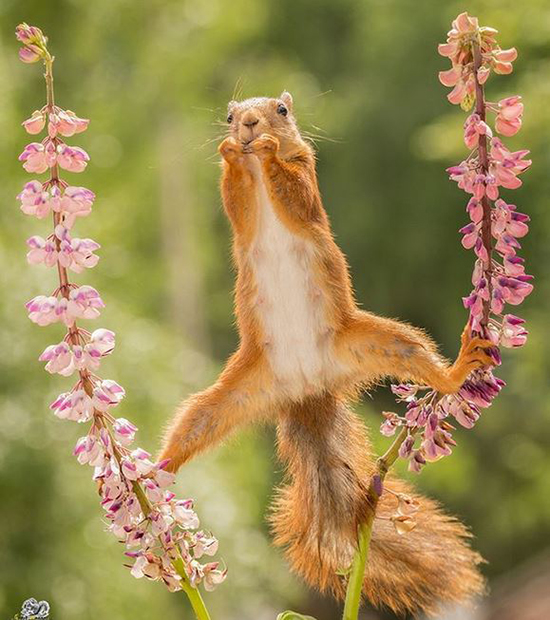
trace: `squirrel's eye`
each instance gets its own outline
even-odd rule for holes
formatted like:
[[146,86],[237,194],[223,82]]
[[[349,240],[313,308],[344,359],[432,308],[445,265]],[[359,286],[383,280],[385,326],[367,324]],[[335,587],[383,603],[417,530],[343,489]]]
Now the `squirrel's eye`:
[[277,113],[282,115],[283,116],[287,116],[288,112],[288,110],[283,104],[279,104],[277,107]]
[[232,123],[233,119],[233,115],[231,114],[230,113],[227,117],[227,123]]

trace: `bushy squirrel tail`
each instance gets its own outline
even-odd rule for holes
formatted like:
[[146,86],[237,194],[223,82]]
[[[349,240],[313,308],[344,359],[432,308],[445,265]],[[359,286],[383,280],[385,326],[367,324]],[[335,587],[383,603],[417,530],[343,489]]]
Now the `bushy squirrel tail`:
[[[351,566],[356,545],[358,525],[368,512],[367,485],[375,465],[364,423],[340,400],[329,394],[319,397],[312,397],[294,405],[282,416],[278,428],[278,447],[280,456],[287,466],[288,484],[279,489],[271,518],[277,544],[285,547],[293,570],[302,576],[309,585],[323,591],[329,591],[339,599],[345,596],[346,578],[338,574]],[[376,513],[363,592],[373,605],[387,607],[398,613],[420,613],[435,614],[442,605],[466,602],[484,591],[484,581],[477,567],[482,558],[468,546],[469,532],[459,521],[443,512],[435,501],[415,494],[406,483],[388,476]],[[415,516],[416,528],[407,534],[398,535],[392,522],[383,518],[396,514],[397,498],[387,490],[404,493],[419,501],[420,507]]]

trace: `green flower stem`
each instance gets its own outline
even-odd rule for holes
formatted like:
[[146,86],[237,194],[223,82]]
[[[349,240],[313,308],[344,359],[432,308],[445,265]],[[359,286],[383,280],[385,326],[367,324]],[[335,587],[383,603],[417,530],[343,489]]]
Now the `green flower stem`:
[[[181,578],[181,586],[188,598],[195,614],[197,620],[212,620],[206,607],[199,590],[192,586],[186,573],[183,559],[178,551],[177,556],[171,563]],[[43,59],[45,66],[45,79],[46,85],[48,110],[53,112],[54,100],[53,63],[54,59],[45,46],[41,46],[44,54]],[[149,501],[140,484],[133,480],[132,486],[145,516],[149,515],[151,508]],[[67,270],[58,264],[58,268],[61,291],[66,298],[69,294]],[[94,422],[104,427],[111,437],[112,444],[115,446],[114,440],[101,412],[94,411]],[[86,372],[80,371],[80,376],[83,386],[88,395],[92,395],[93,387]],[[78,344],[78,330],[72,326],[69,331],[72,344]],[[58,181],[57,164],[52,170],[50,181]],[[121,464],[121,455],[114,447],[114,454],[117,461]],[[59,222],[54,213],[54,225]]]
[[346,594],[343,620],[357,620],[361,600],[362,588],[370,543],[374,518],[374,512],[371,512],[366,522],[361,524],[358,531],[358,547],[355,554],[349,579]]
[[399,456],[399,448],[406,438],[408,433],[408,428],[403,428],[385,454],[377,460],[376,468],[369,486],[368,495],[371,509],[365,522],[358,527],[358,546],[353,561],[347,587],[343,616],[343,620],[357,620],[360,606],[365,571],[367,562],[375,515],[379,499],[376,489],[375,477],[379,477],[381,484],[387,473]]

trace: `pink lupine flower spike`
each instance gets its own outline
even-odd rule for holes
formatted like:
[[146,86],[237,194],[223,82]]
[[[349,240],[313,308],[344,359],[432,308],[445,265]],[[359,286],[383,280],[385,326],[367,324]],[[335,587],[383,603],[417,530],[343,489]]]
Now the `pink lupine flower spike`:
[[[497,45],[495,29],[478,26],[478,19],[463,12],[454,20],[446,42],[439,46],[439,53],[451,60],[452,67],[439,73],[440,83],[453,89],[448,96],[449,101],[470,112],[464,124],[464,142],[470,153],[458,164],[447,169],[450,179],[469,195],[466,211],[470,221],[460,229],[463,248],[474,251],[475,259],[472,277],[473,290],[462,299],[469,316],[466,331],[496,344],[489,352],[495,367],[501,363],[499,347],[519,348],[525,344],[528,333],[523,319],[506,311],[508,306],[518,306],[533,291],[532,276],[526,274],[523,259],[518,255],[521,245],[519,240],[527,234],[529,217],[517,210],[515,205],[507,203],[501,193],[518,188],[523,183],[519,177],[531,166],[527,150],[510,151],[496,133],[506,137],[514,135],[521,129],[524,107],[519,95],[509,96],[495,104],[485,101],[484,86],[491,73],[510,74],[517,55],[515,48],[503,50]],[[407,410],[404,416],[385,411],[381,431],[385,435],[393,435],[399,427],[406,428],[406,437],[400,448],[399,456],[408,459],[410,471],[419,472],[426,463],[450,454],[454,446],[452,418],[465,428],[472,428],[481,415],[481,410],[489,406],[505,384],[494,375],[491,367],[472,372],[457,394],[440,397],[433,391],[420,392],[419,386],[391,386],[398,399],[407,403]],[[488,113],[495,113],[494,128],[489,122]]]
[[49,407],[57,417],[89,425],[86,434],[78,440],[73,452],[78,462],[93,467],[92,476],[97,485],[108,530],[126,545],[132,576],[161,582],[171,591],[185,591],[199,620],[208,620],[209,616],[198,589],[200,583],[208,592],[225,579],[226,571],[216,562],[201,563],[201,557],[214,555],[217,550],[217,539],[198,530],[199,522],[191,500],[178,500],[170,489],[174,482],[174,475],[166,471],[168,462],[155,463],[148,452],[133,445],[138,428],[124,417],[113,417],[125,395],[125,389],[115,381],[98,377],[103,358],[112,353],[115,346],[115,333],[102,327],[89,332],[76,323],[99,318],[104,303],[98,291],[92,286],[69,282],[69,271],[79,274],[97,264],[100,245],[92,239],[77,236],[73,230],[77,219],[90,215],[95,196],[90,189],[69,184],[58,176],[61,170],[73,173],[83,173],[90,159],[84,148],[64,143],[63,137],[72,137],[87,130],[89,121],[55,105],[52,74],[53,58],[47,49],[47,39],[38,28],[22,24],[16,29],[16,37],[22,44],[20,59],[28,63],[42,60],[46,66],[47,103],[21,124],[31,136],[46,132],[43,141],[27,144],[19,158],[26,171],[38,175],[48,172],[46,181],[34,179],[26,183],[18,197],[23,213],[39,220],[52,216],[53,229],[48,236],[34,235],[27,240],[27,262],[53,268],[59,279],[58,287],[51,295],[38,295],[25,304],[30,320],[42,327],[58,321],[66,325],[68,331],[62,341],[47,347],[39,357],[49,373],[76,377],[73,387],[56,398]]

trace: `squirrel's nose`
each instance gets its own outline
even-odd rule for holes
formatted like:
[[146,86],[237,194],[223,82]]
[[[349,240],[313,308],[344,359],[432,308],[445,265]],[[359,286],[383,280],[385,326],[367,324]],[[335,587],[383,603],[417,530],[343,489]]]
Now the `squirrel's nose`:
[[256,116],[256,114],[249,112],[243,117],[242,121],[243,125],[250,128],[253,127],[258,124],[259,120],[258,116]]

